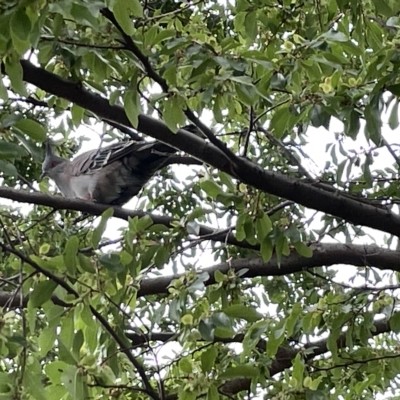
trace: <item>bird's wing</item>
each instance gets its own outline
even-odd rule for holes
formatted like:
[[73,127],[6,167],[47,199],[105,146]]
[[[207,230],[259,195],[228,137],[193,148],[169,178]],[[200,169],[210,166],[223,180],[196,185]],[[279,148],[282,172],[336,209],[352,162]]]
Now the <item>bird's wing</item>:
[[154,143],[138,142],[128,141],[130,142],[121,142],[106,147],[93,150],[84,153],[78,156],[71,162],[69,171],[72,176],[79,176],[81,175],[92,174],[99,171],[108,165],[129,155],[135,152],[140,152],[154,145]]

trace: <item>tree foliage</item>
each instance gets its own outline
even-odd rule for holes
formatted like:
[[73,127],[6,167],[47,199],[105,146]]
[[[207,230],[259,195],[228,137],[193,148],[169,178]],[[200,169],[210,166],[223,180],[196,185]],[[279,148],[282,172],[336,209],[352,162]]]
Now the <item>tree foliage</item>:
[[[0,211],[0,399],[119,399],[188,400],[205,397],[209,400],[263,396],[268,399],[375,399],[379,393],[398,395],[400,313],[397,309],[400,220],[398,213],[400,160],[393,133],[399,126],[400,4],[397,0],[238,0],[234,2],[203,0],[186,2],[123,0],[23,1],[7,0],[0,3],[0,136],[1,198],[15,201],[11,204],[4,201]],[[154,138],[176,147],[178,155],[172,161],[194,166],[166,168],[143,189],[140,200],[124,209],[57,196],[47,181],[39,182],[45,137],[54,138],[60,155],[71,158],[83,143],[76,133],[105,141]],[[198,126],[198,135],[181,128],[188,123]],[[324,142],[323,165],[315,148]],[[125,222],[120,230],[109,228],[117,219]]]

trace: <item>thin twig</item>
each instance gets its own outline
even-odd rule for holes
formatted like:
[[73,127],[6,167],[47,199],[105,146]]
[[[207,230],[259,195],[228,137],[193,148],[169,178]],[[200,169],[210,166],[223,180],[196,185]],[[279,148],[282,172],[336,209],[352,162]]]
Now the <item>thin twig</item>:
[[199,1],[189,4],[179,9],[174,10],[154,17],[147,18],[146,23],[152,21],[158,20],[168,16],[179,14],[190,8],[203,2],[205,0],[199,0]]
[[19,258],[20,260],[34,268],[38,272],[39,272],[65,289],[69,294],[73,294],[75,297],[79,298],[79,294],[68,284],[63,280],[57,276],[51,273],[23,254],[17,250],[13,248],[6,246],[0,242],[0,247],[6,252],[13,254]]
[[[115,18],[113,13],[107,8],[100,9],[100,11],[103,16],[109,20],[120,32],[126,45],[126,49],[132,52],[142,64],[145,71],[148,76],[157,83],[159,84],[164,93],[169,93],[169,88],[166,80],[159,75],[153,68],[147,56],[145,56],[134,42],[131,37],[126,34],[125,33]],[[184,111],[185,116],[198,127],[210,141],[213,144],[218,148],[226,155],[228,159],[235,163],[238,158],[232,151],[227,148],[226,144],[220,141],[208,127],[204,125],[194,113],[187,107]]]
[[242,156],[245,157],[246,157],[247,152],[250,141],[250,137],[252,130],[253,132],[254,123],[253,118],[254,120],[254,110],[252,106],[251,105],[249,112],[249,125],[247,129],[247,131],[245,135],[245,141]]
[[159,400],[159,397],[152,387],[143,367],[139,361],[135,358],[130,349],[125,346],[124,342],[110,325],[106,319],[92,306],[89,306],[92,313],[96,318],[103,326],[108,333],[109,333],[119,346],[121,351],[126,354],[126,355],[130,361],[134,366],[138,372],[144,384],[149,396],[154,400]]
[[169,91],[168,86],[166,80],[161,77],[153,68],[149,60],[140,50],[129,35],[127,35],[117,21],[113,14],[110,10],[106,8],[101,8],[100,13],[112,23],[119,31],[122,36],[125,43],[125,48],[133,53],[143,65],[144,69],[149,77],[159,84],[164,92],[166,93]]
[[381,138],[382,142],[392,156],[395,160],[397,164],[398,168],[400,168],[400,159],[397,155],[393,150],[391,147],[391,146],[383,137]]
[[63,39],[52,37],[48,37],[42,36],[39,40],[55,42],[72,45],[79,47],[93,48],[96,49],[117,50],[123,50],[126,48],[123,46],[108,45],[92,44],[84,43],[73,40]]
[[20,174],[18,174],[18,179],[20,180],[24,183],[32,190],[36,192],[38,192],[38,190],[37,189],[33,187],[32,183],[30,182]]

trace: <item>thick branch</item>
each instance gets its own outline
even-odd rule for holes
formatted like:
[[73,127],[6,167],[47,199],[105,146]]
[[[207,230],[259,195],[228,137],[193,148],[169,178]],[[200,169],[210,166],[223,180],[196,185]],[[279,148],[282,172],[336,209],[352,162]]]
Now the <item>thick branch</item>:
[[[224,273],[231,269],[238,271],[247,268],[247,272],[241,277],[281,276],[303,271],[309,268],[342,264],[357,266],[372,266],[381,270],[390,269],[396,271],[400,271],[400,252],[383,249],[375,245],[357,245],[335,244],[318,244],[309,246],[313,249],[313,256],[310,258],[305,258],[301,256],[294,251],[287,257],[282,257],[280,264],[275,254],[267,264],[260,258],[234,260],[227,263],[223,263],[202,269],[198,272],[208,272],[209,278],[205,283],[206,286],[215,283],[214,274],[218,270]],[[168,293],[168,287],[174,279],[178,279],[183,275],[177,274],[175,275],[163,276],[152,279],[142,280],[138,296],[145,296],[155,294]]]
[[[4,187],[0,187],[0,198],[5,198],[19,202],[41,205],[51,207],[57,210],[65,209],[84,212],[93,215],[100,215],[109,208],[113,208],[114,212],[113,217],[128,221],[129,218],[150,216],[154,224],[159,224],[171,227],[173,222],[179,222],[175,219],[170,217],[157,215],[138,210],[128,210],[120,207],[105,205],[84,200],[67,198],[60,196],[52,196],[37,192],[31,192]],[[257,250],[260,247],[251,245],[245,241],[241,242],[236,239],[233,234],[225,231],[216,230],[200,224],[199,232],[199,236],[207,240],[218,241],[241,247]]]
[[[233,260],[228,263],[217,264],[210,267],[199,270],[199,272],[208,272],[209,276],[208,280],[204,282],[206,286],[215,283],[214,277],[214,273],[218,270],[224,273],[231,269],[238,271],[243,269],[247,269],[246,273],[241,277],[254,277],[281,276],[303,271],[310,268],[342,264],[356,266],[371,266],[383,270],[391,270],[400,272],[400,252],[384,249],[374,245],[317,244],[310,246],[313,250],[313,256],[310,258],[305,258],[292,251],[290,255],[282,258],[279,265],[276,256],[273,256],[269,262],[263,262],[261,258],[245,259]],[[184,274],[177,274],[142,280],[138,293],[140,297],[158,294],[167,294],[169,286],[173,280],[181,278]],[[18,307],[20,305],[19,301],[9,303],[11,294],[9,293],[0,292],[0,306]],[[52,299],[57,305],[57,298]],[[22,304],[26,305],[27,298]]]
[[[174,135],[164,123],[145,115],[140,115],[137,130],[183,151],[222,171],[231,175],[245,183],[265,192],[290,200],[310,208],[342,218],[355,224],[368,226],[400,237],[400,217],[385,209],[378,208],[368,204],[363,204],[355,199],[347,197],[339,191],[334,193],[328,192],[309,183],[277,173],[264,170],[249,160],[237,158],[240,162],[233,164],[227,159],[222,151],[193,134],[184,130],[180,130]],[[30,61],[24,60],[20,62],[23,68],[24,80],[48,92],[68,100],[94,113],[103,119],[107,119],[129,127],[132,127],[123,108],[117,105],[111,106],[106,99],[85,89],[81,84],[66,80],[51,73],[41,68],[35,67]]]

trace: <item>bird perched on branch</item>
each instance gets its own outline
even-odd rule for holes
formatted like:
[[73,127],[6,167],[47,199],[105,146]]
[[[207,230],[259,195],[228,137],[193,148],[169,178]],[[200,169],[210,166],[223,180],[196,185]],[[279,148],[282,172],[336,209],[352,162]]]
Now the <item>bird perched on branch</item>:
[[[105,204],[116,205],[123,205],[139,192],[146,183],[154,174],[168,163],[168,160],[177,150],[160,142],[137,142],[133,141],[115,144],[83,153],[71,161],[60,157],[55,154],[49,141],[46,141],[46,156],[42,166],[42,177],[47,176],[52,179],[65,197],[85,199]],[[194,130],[191,126],[183,129]]]

